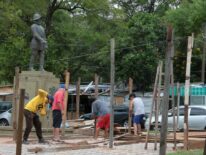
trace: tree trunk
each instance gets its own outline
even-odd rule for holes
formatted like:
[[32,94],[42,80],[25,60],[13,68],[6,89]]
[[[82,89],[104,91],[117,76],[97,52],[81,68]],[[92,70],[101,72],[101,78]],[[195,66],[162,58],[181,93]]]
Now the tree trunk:
[[49,2],[46,16],[45,23],[45,27],[46,25],[45,30],[46,35],[47,37],[50,32],[52,20],[52,17],[54,13],[57,8],[56,4],[57,2],[57,0],[53,0],[52,3],[50,3]]

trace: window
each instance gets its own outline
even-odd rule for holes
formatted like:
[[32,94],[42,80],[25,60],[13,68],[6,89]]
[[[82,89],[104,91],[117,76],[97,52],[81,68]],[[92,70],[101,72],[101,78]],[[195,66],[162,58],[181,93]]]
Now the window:
[[11,102],[1,101],[0,104],[0,113],[2,113],[12,108],[12,106]]
[[180,108],[179,111],[179,116],[184,116],[184,108]]
[[190,96],[190,105],[204,105],[205,103],[205,96]]
[[115,112],[128,112],[128,110],[126,109],[114,109]]
[[195,115],[206,115],[206,110],[201,108],[192,108],[191,110],[191,114],[189,114],[194,116]]

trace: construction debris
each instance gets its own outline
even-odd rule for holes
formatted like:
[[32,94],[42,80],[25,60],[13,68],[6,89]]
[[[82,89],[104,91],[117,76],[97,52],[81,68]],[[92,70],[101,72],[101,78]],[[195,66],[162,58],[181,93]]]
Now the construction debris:
[[42,150],[44,149],[40,147],[36,147],[34,148],[29,148],[28,149],[27,148],[28,152],[32,152],[36,153],[44,151]]

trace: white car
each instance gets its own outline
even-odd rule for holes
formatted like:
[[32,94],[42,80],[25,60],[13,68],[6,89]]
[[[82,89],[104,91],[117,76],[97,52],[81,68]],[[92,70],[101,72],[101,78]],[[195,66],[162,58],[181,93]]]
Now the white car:
[[[189,129],[192,130],[206,130],[206,106],[198,105],[192,105],[188,107],[188,121]],[[184,106],[180,106],[179,109],[179,124],[178,122],[177,127],[179,130],[183,130],[184,126]],[[171,108],[168,112],[168,128],[169,130],[173,130],[173,115],[172,110]],[[155,116],[153,116],[151,120],[151,124],[150,129],[154,129],[155,125]],[[161,127],[162,115],[159,115],[158,120],[158,127]],[[149,127],[149,118],[148,118],[145,125],[148,130]],[[175,113],[176,123],[177,121],[177,108],[175,108],[174,115]]]
[[0,114],[0,126],[7,126],[11,125],[11,121],[12,117],[11,119],[12,115],[11,116],[12,109],[10,109]]

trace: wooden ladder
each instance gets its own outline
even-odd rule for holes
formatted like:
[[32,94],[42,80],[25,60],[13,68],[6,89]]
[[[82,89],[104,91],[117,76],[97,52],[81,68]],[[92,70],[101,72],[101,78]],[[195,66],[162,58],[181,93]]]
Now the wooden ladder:
[[[164,78],[163,79],[164,74],[162,70],[163,70],[163,62],[161,61],[159,61],[158,65],[155,79],[155,83],[153,91],[153,95],[152,102],[151,111],[149,117],[149,128],[148,126],[145,142],[145,148],[146,150],[148,146],[148,142],[149,136],[151,123],[153,114],[155,115],[155,126],[154,143],[154,150],[157,150],[157,145],[158,131],[159,119],[158,121],[159,116],[159,112],[160,108],[159,109],[161,102],[161,94],[164,90],[163,82]],[[174,114],[175,108],[174,90],[174,84],[173,67],[173,61],[171,61],[170,70],[170,86],[172,93],[170,98],[169,96],[169,100],[170,100],[172,104],[173,114]],[[173,115],[173,122],[174,140],[174,149],[176,149],[176,132],[177,128],[175,116]],[[174,50],[171,51],[173,51],[171,54],[171,59],[173,59],[174,54]]]
[[150,130],[151,123],[153,114],[155,115],[155,143],[154,148],[156,151],[157,147],[157,140],[158,124],[159,107],[161,100],[161,92],[163,88],[162,81],[163,81],[162,76],[165,74],[162,71],[163,66],[163,62],[161,61],[159,61],[156,73],[155,82],[153,92],[152,102],[151,111],[149,117],[149,125],[147,131],[145,142],[145,149],[147,149],[148,145],[149,134]]

